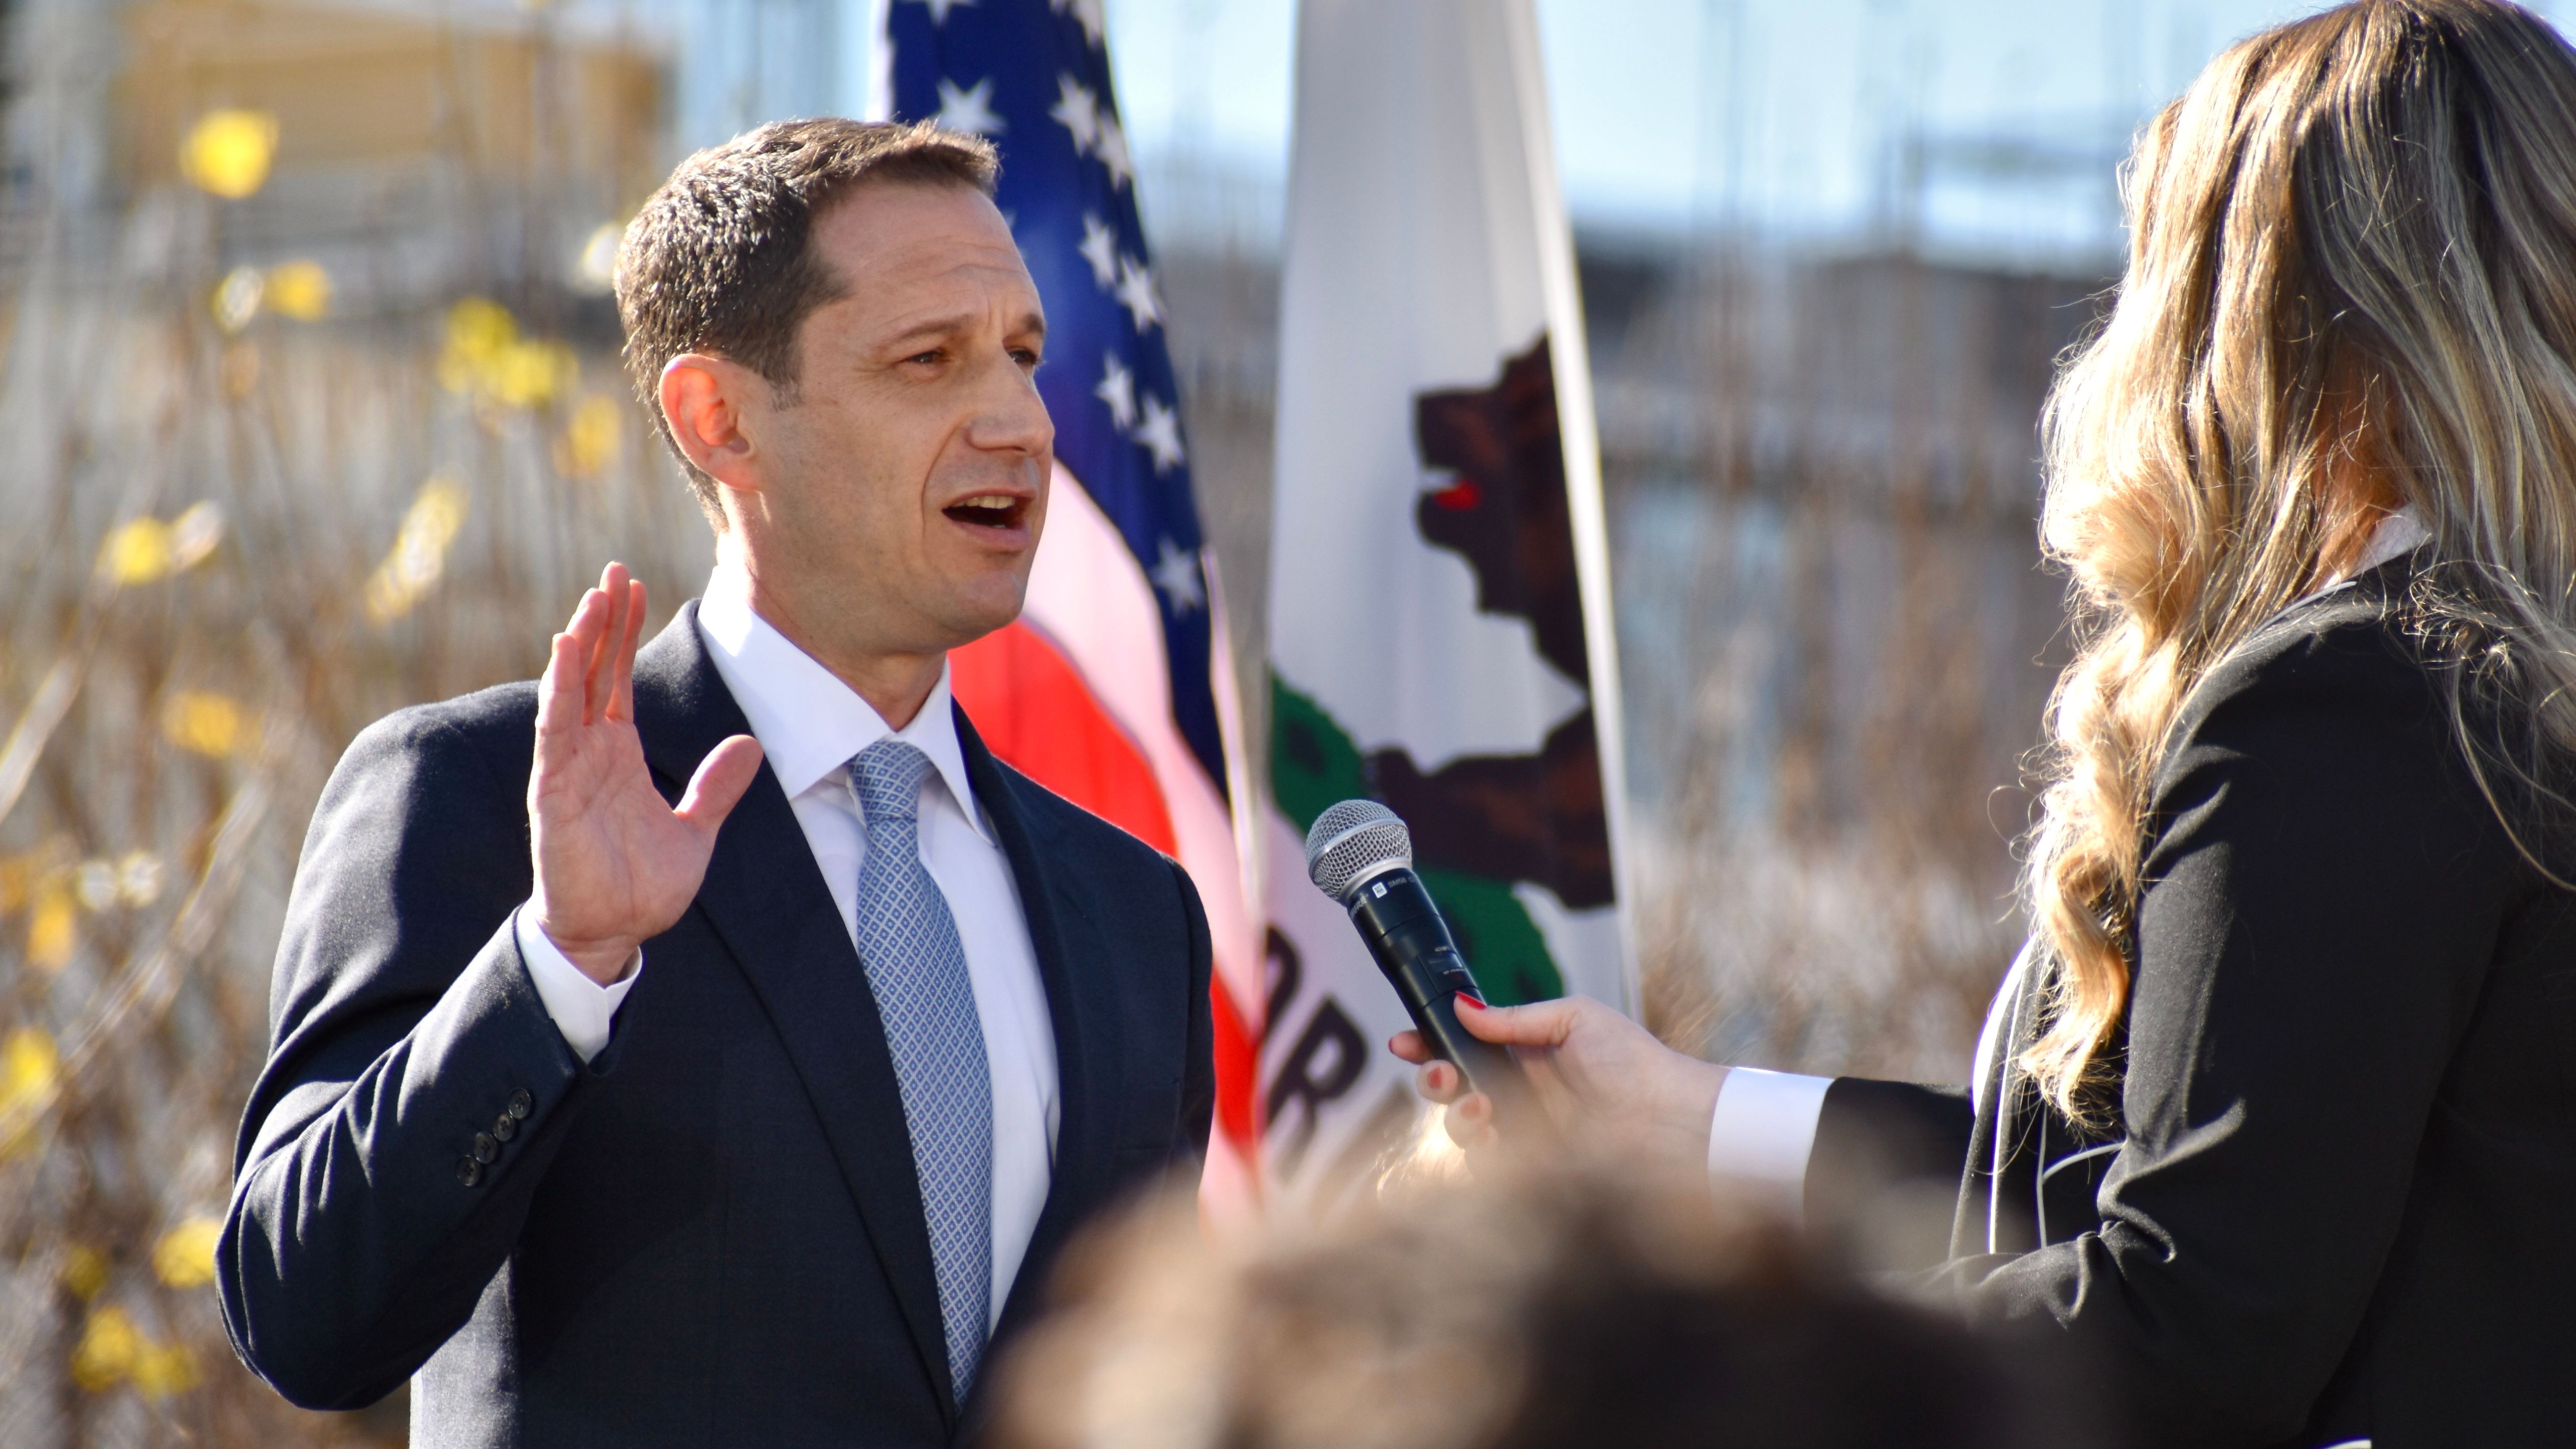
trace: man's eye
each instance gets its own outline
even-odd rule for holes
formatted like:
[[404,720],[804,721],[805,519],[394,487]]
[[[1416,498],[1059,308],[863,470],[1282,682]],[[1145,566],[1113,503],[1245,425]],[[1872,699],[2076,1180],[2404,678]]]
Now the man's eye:
[[944,352],[933,350],[913,355],[906,360],[911,363],[926,365],[935,365],[944,360]]
[[1011,354],[1016,362],[1025,369],[1033,371],[1041,364],[1041,357],[1036,351],[1029,349],[1014,349]]

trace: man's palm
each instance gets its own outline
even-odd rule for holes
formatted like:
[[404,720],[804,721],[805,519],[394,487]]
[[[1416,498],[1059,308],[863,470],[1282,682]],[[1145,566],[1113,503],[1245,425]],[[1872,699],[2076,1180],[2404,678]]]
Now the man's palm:
[[556,635],[540,692],[535,761],[529,789],[537,921],[557,947],[588,975],[604,984],[619,979],[640,943],[674,925],[697,894],[720,826],[758,771],[760,748],[748,735],[726,739],[700,764],[677,809],[667,805],[651,778],[633,720],[632,670],[645,611],[646,588],[612,563],[598,588],[586,594],[565,632]]

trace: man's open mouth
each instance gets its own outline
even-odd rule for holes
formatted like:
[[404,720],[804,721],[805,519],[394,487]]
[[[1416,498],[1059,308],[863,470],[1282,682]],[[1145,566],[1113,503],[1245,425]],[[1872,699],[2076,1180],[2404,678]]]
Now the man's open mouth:
[[954,520],[971,525],[1000,529],[1014,528],[1020,525],[1026,516],[1028,500],[1004,494],[986,494],[971,496],[945,508],[944,514]]

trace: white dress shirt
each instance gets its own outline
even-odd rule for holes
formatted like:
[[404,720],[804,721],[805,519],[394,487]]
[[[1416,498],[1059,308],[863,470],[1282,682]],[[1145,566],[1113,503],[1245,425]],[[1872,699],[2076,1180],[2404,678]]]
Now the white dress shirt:
[[[1825,1095],[1834,1079],[1733,1067],[1722,1081],[1713,1117],[1707,1162],[1713,1178],[1782,1196],[1793,1214],[1802,1207],[1803,1184]],[[2348,586],[2356,578],[2420,546],[2432,536],[2413,509],[2402,507],[2381,520],[2363,557],[2349,571],[2291,604],[2290,609]],[[1990,1009],[1977,1046],[1972,1087],[1981,1098],[1997,1042],[1999,1017],[2019,994],[2020,974],[2028,968],[2028,948],[2015,959]]]
[[[893,731],[865,700],[750,609],[718,573],[699,608],[697,630],[787,797],[855,948],[858,881],[866,845],[860,810],[849,784],[847,761],[888,733],[921,749],[935,767],[922,784],[918,834],[922,861],[949,904],[965,954],[984,1039],[993,1107],[990,1322],[997,1322],[1048,1196],[1060,1119],[1058,1063],[1049,1006],[1014,877],[971,788],[952,713],[947,671],[910,724]],[[563,957],[523,907],[514,929],[541,999],[571,1047],[587,1062],[607,1044],[617,1009],[643,968],[639,959],[615,985],[599,987]]]

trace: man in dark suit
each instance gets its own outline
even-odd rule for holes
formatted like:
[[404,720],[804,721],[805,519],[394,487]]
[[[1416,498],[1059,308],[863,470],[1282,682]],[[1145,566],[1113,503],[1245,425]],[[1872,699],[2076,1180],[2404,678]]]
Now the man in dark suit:
[[218,1267],[225,1318],[243,1361],[298,1404],[358,1406],[413,1376],[415,1445],[949,1444],[961,1433],[990,1346],[1022,1320],[1071,1228],[1128,1187],[1196,1160],[1211,1120],[1210,939],[1192,884],[1174,863],[997,763],[950,700],[944,654],[1015,617],[1043,520],[1054,432],[1031,381],[1045,332],[1038,296],[990,195],[994,158],[983,142],[922,129],[826,121],[774,125],[687,160],[630,225],[617,269],[629,364],[717,532],[709,589],[639,652],[645,592],[613,564],[554,643],[544,678],[395,714],[359,736],[322,796],[299,867],[273,987],[274,1048],[247,1109]]

